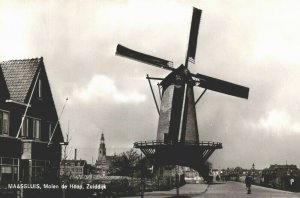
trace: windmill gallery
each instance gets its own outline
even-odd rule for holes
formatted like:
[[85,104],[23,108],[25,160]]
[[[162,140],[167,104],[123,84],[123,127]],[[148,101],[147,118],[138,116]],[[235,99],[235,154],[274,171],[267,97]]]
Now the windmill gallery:
[[[142,141],[133,143],[135,148],[139,148],[152,163],[157,167],[167,165],[178,165],[190,167],[196,170],[206,179],[209,177],[205,169],[204,163],[216,149],[222,149],[222,144],[218,142],[209,142],[199,141],[196,112],[195,107],[197,103],[206,91],[210,90],[242,98],[248,99],[249,88],[221,80],[197,73],[195,75],[188,70],[189,62],[195,63],[195,58],[197,46],[198,33],[202,11],[194,7],[193,12],[188,46],[185,63],[174,69],[172,61],[166,60],[149,55],[141,53],[125,47],[119,44],[116,50],[116,55],[121,56],[164,69],[172,72],[164,78],[154,78],[147,76],[159,115],[159,120],[156,140],[152,141]],[[150,80],[160,80],[159,87],[159,92],[162,88],[161,101],[161,106],[159,110]],[[205,88],[195,103],[193,86]]]

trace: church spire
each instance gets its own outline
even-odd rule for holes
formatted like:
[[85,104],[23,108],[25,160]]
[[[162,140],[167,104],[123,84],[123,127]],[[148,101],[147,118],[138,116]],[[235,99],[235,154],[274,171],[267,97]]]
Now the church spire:
[[104,143],[105,139],[104,138],[103,130],[102,132],[100,142],[100,143]]

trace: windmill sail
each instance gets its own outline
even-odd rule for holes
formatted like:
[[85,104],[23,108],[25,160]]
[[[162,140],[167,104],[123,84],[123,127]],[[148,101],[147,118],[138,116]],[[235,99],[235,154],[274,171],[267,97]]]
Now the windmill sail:
[[225,81],[214,78],[200,74],[192,74],[192,76],[198,78],[200,82],[199,86],[203,88],[204,88],[222,93],[238,97],[248,99],[249,91],[249,89],[250,88],[235,84]]
[[193,12],[191,26],[189,40],[187,55],[187,57],[186,64],[187,62],[188,61],[194,63],[195,63],[195,57],[197,46],[198,33],[200,24],[201,15],[202,11],[200,10],[201,9],[193,8]]
[[172,68],[174,62],[166,60],[149,55],[141,53],[125,47],[119,44],[118,45],[116,51],[116,55],[124,56],[125,57],[135,60],[145,63],[149,64],[162,68],[170,70],[174,70],[174,68]]

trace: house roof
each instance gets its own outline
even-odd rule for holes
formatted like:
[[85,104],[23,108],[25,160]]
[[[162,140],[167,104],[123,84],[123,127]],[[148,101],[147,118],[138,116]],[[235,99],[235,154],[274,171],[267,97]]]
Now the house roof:
[[83,166],[87,164],[87,161],[85,160],[62,160],[61,163],[61,165],[73,164],[75,166]]
[[281,165],[273,164],[275,165],[270,165],[269,169],[271,170],[286,169],[297,169],[297,166],[295,165]]
[[20,60],[16,60],[4,61],[0,63],[0,67],[2,68],[3,75],[10,95],[10,99],[15,101],[18,102],[25,103],[25,100],[38,69],[40,64],[44,61],[42,57],[40,58],[26,59]]
[[0,68],[0,87],[1,93],[0,98],[2,97],[6,99],[9,98],[9,94],[6,83],[4,79],[3,73],[1,67]]

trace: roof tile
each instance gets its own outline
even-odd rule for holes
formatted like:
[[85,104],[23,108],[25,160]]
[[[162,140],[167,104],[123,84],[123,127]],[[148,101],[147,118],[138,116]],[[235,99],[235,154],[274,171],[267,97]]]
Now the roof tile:
[[15,101],[24,103],[29,90],[40,63],[42,60],[42,58],[34,58],[34,59],[12,60],[8,61],[4,61],[0,63],[7,86],[8,89],[10,94],[10,99]]

